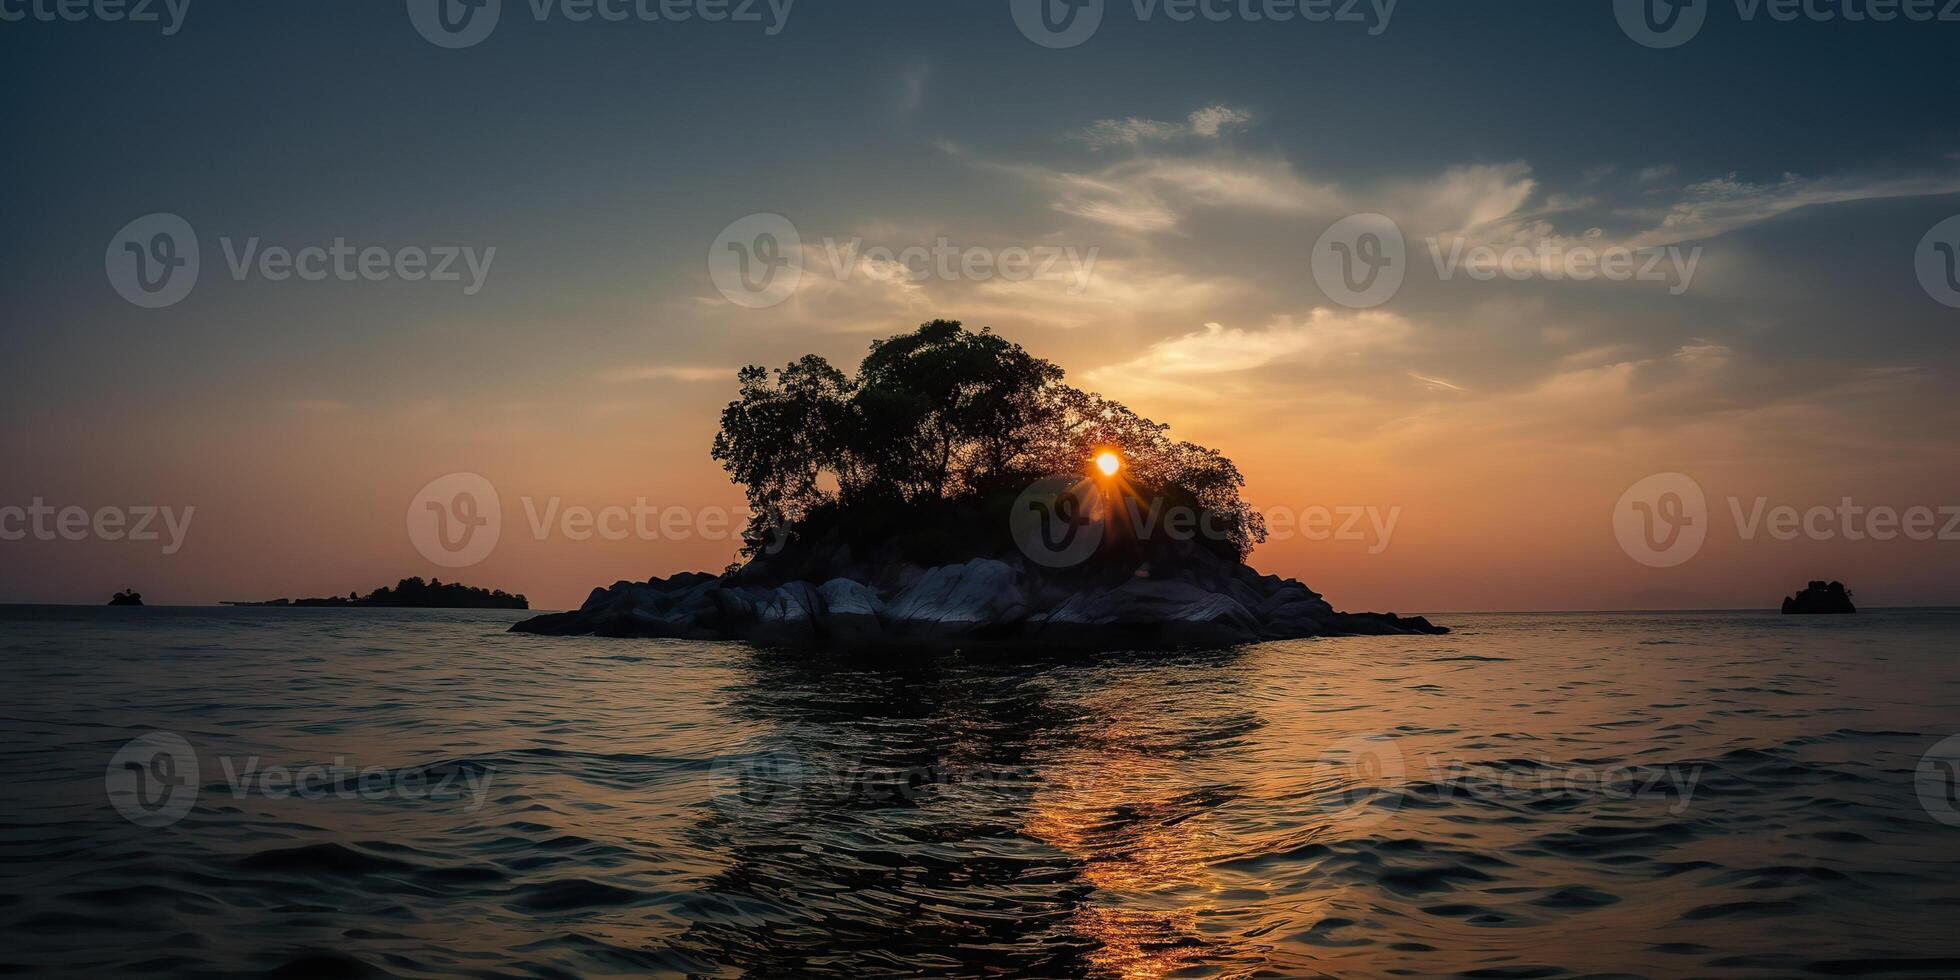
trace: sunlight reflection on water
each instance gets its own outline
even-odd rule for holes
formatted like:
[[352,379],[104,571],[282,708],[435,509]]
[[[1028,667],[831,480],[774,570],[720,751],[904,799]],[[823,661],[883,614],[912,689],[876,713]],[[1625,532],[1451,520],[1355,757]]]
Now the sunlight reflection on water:
[[[1912,780],[1920,756],[1955,726],[1960,613],[1882,612],[1827,623],[1743,614],[1456,616],[1457,634],[1270,643],[1233,650],[1034,661],[942,657],[873,661],[710,644],[511,636],[506,614],[336,610],[35,610],[0,610],[9,801],[0,855],[15,873],[0,895],[0,918],[15,941],[0,962],[99,973],[364,969],[409,977],[510,970],[575,974],[1188,976],[1453,974],[1504,976],[1953,972],[1954,833],[1921,810]],[[104,765],[125,741],[149,731],[178,732],[196,748],[202,785],[188,817],[154,831],[120,819],[104,794]],[[318,765],[483,777],[481,797],[237,792],[227,774],[246,766]]]

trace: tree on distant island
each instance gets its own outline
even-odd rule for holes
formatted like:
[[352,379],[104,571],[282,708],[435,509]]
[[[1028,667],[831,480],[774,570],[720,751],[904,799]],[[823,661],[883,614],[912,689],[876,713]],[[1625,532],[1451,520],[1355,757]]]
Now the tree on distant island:
[[754,517],[745,535],[744,555],[756,555],[779,525],[946,512],[946,504],[972,504],[1014,493],[1045,476],[1078,473],[1101,451],[1119,454],[1128,483],[1139,493],[1205,512],[1218,530],[1217,545],[1241,562],[1266,535],[1263,519],[1239,496],[1245,479],[1229,459],[1212,449],[1167,437],[1167,427],[1102,396],[1065,385],[1063,369],[984,329],[974,333],[953,320],[932,320],[913,332],[875,341],[853,377],[817,355],[806,355],[773,372],[754,364],[739,370],[740,396],[725,408],[712,453],[747,494]]
[[435,608],[520,609],[529,609],[525,595],[442,582],[438,579],[424,580],[416,576],[402,579],[394,587],[383,586],[364,596],[352,591],[346,597],[306,598],[295,600],[281,599],[264,602],[232,602],[227,605],[255,606]]
[[1812,580],[1804,590],[1783,599],[1782,608],[1783,614],[1848,614],[1857,612],[1852,601],[1854,594],[1838,581]]

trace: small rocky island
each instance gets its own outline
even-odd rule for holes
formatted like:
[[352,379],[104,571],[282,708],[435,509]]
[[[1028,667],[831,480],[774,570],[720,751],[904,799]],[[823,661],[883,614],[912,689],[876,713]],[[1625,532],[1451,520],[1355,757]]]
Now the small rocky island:
[[114,594],[107,605],[112,606],[144,606],[141,594],[132,589],[127,589]]
[[432,579],[426,582],[418,576],[402,579],[393,587],[381,587],[364,596],[351,592],[345,597],[286,599],[252,602],[231,601],[222,604],[233,606],[301,607],[357,607],[528,610],[529,606],[525,596],[509,594],[501,590],[490,590]]
[[1805,589],[1792,596],[1785,597],[1782,603],[1782,614],[1855,614],[1856,609],[1852,602],[1852,593],[1839,581],[1811,581]]
[[1166,428],[1111,400],[1062,384],[1062,369],[993,334],[937,319],[914,332],[874,342],[854,378],[810,354],[773,373],[754,365],[739,372],[740,397],[726,407],[712,453],[748,494],[753,519],[744,534],[743,561],[720,573],[687,573],[595,589],[579,610],[526,619],[514,633],[743,640],[770,645],[980,648],[1141,648],[1220,645],[1297,637],[1448,632],[1420,617],[1340,612],[1300,582],[1256,573],[1243,560],[1266,533],[1262,517],[1239,496],[1244,480],[1230,460],[1212,449],[1168,438]]

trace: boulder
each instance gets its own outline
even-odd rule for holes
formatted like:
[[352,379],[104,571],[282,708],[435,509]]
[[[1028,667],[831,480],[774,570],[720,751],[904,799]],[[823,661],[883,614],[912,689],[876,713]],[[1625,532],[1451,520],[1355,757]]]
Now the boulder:
[[1030,611],[1019,570],[999,560],[975,559],[964,564],[933,567],[897,593],[886,606],[884,618],[889,636],[949,645],[1010,631],[1021,623]]
[[824,606],[822,626],[825,637],[834,643],[849,645],[874,644],[882,638],[884,631],[884,602],[872,587],[844,578],[835,578],[823,584],[818,591]]
[[756,574],[719,577],[699,572],[596,589],[579,611],[539,616],[511,627],[522,633],[741,640],[778,646],[1130,648],[1225,645],[1300,637],[1444,633],[1421,617],[1336,612],[1322,597],[1297,581],[1256,573],[1243,566],[1140,567],[1117,578],[1060,574],[1007,556],[926,567],[888,560],[865,563],[820,563],[816,569],[849,571],[817,585],[799,579],[775,584]]

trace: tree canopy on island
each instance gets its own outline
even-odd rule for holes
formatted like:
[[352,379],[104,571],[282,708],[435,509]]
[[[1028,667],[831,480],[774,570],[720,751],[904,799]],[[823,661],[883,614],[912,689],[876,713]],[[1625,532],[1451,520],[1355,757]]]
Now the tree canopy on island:
[[458,583],[444,583],[437,579],[424,580],[418,576],[400,579],[394,587],[383,586],[364,596],[352,591],[346,597],[279,599],[263,602],[229,602],[225,605],[250,606],[443,608],[496,609],[529,609],[525,595],[468,586]]
[[741,368],[739,397],[724,409],[712,454],[745,490],[756,517],[748,536],[750,554],[772,521],[799,522],[821,508],[855,510],[895,506],[906,508],[1015,493],[1043,476],[1084,473],[1098,450],[1113,450],[1122,456],[1125,479],[1136,492],[1207,511],[1241,561],[1266,534],[1262,518],[1239,497],[1244,478],[1229,459],[1212,449],[1168,438],[1167,427],[1102,396],[1066,385],[1061,368],[986,330],[968,331],[959,321],[932,320],[913,332],[874,341],[853,377],[818,355],[806,355],[773,372],[757,365]]

